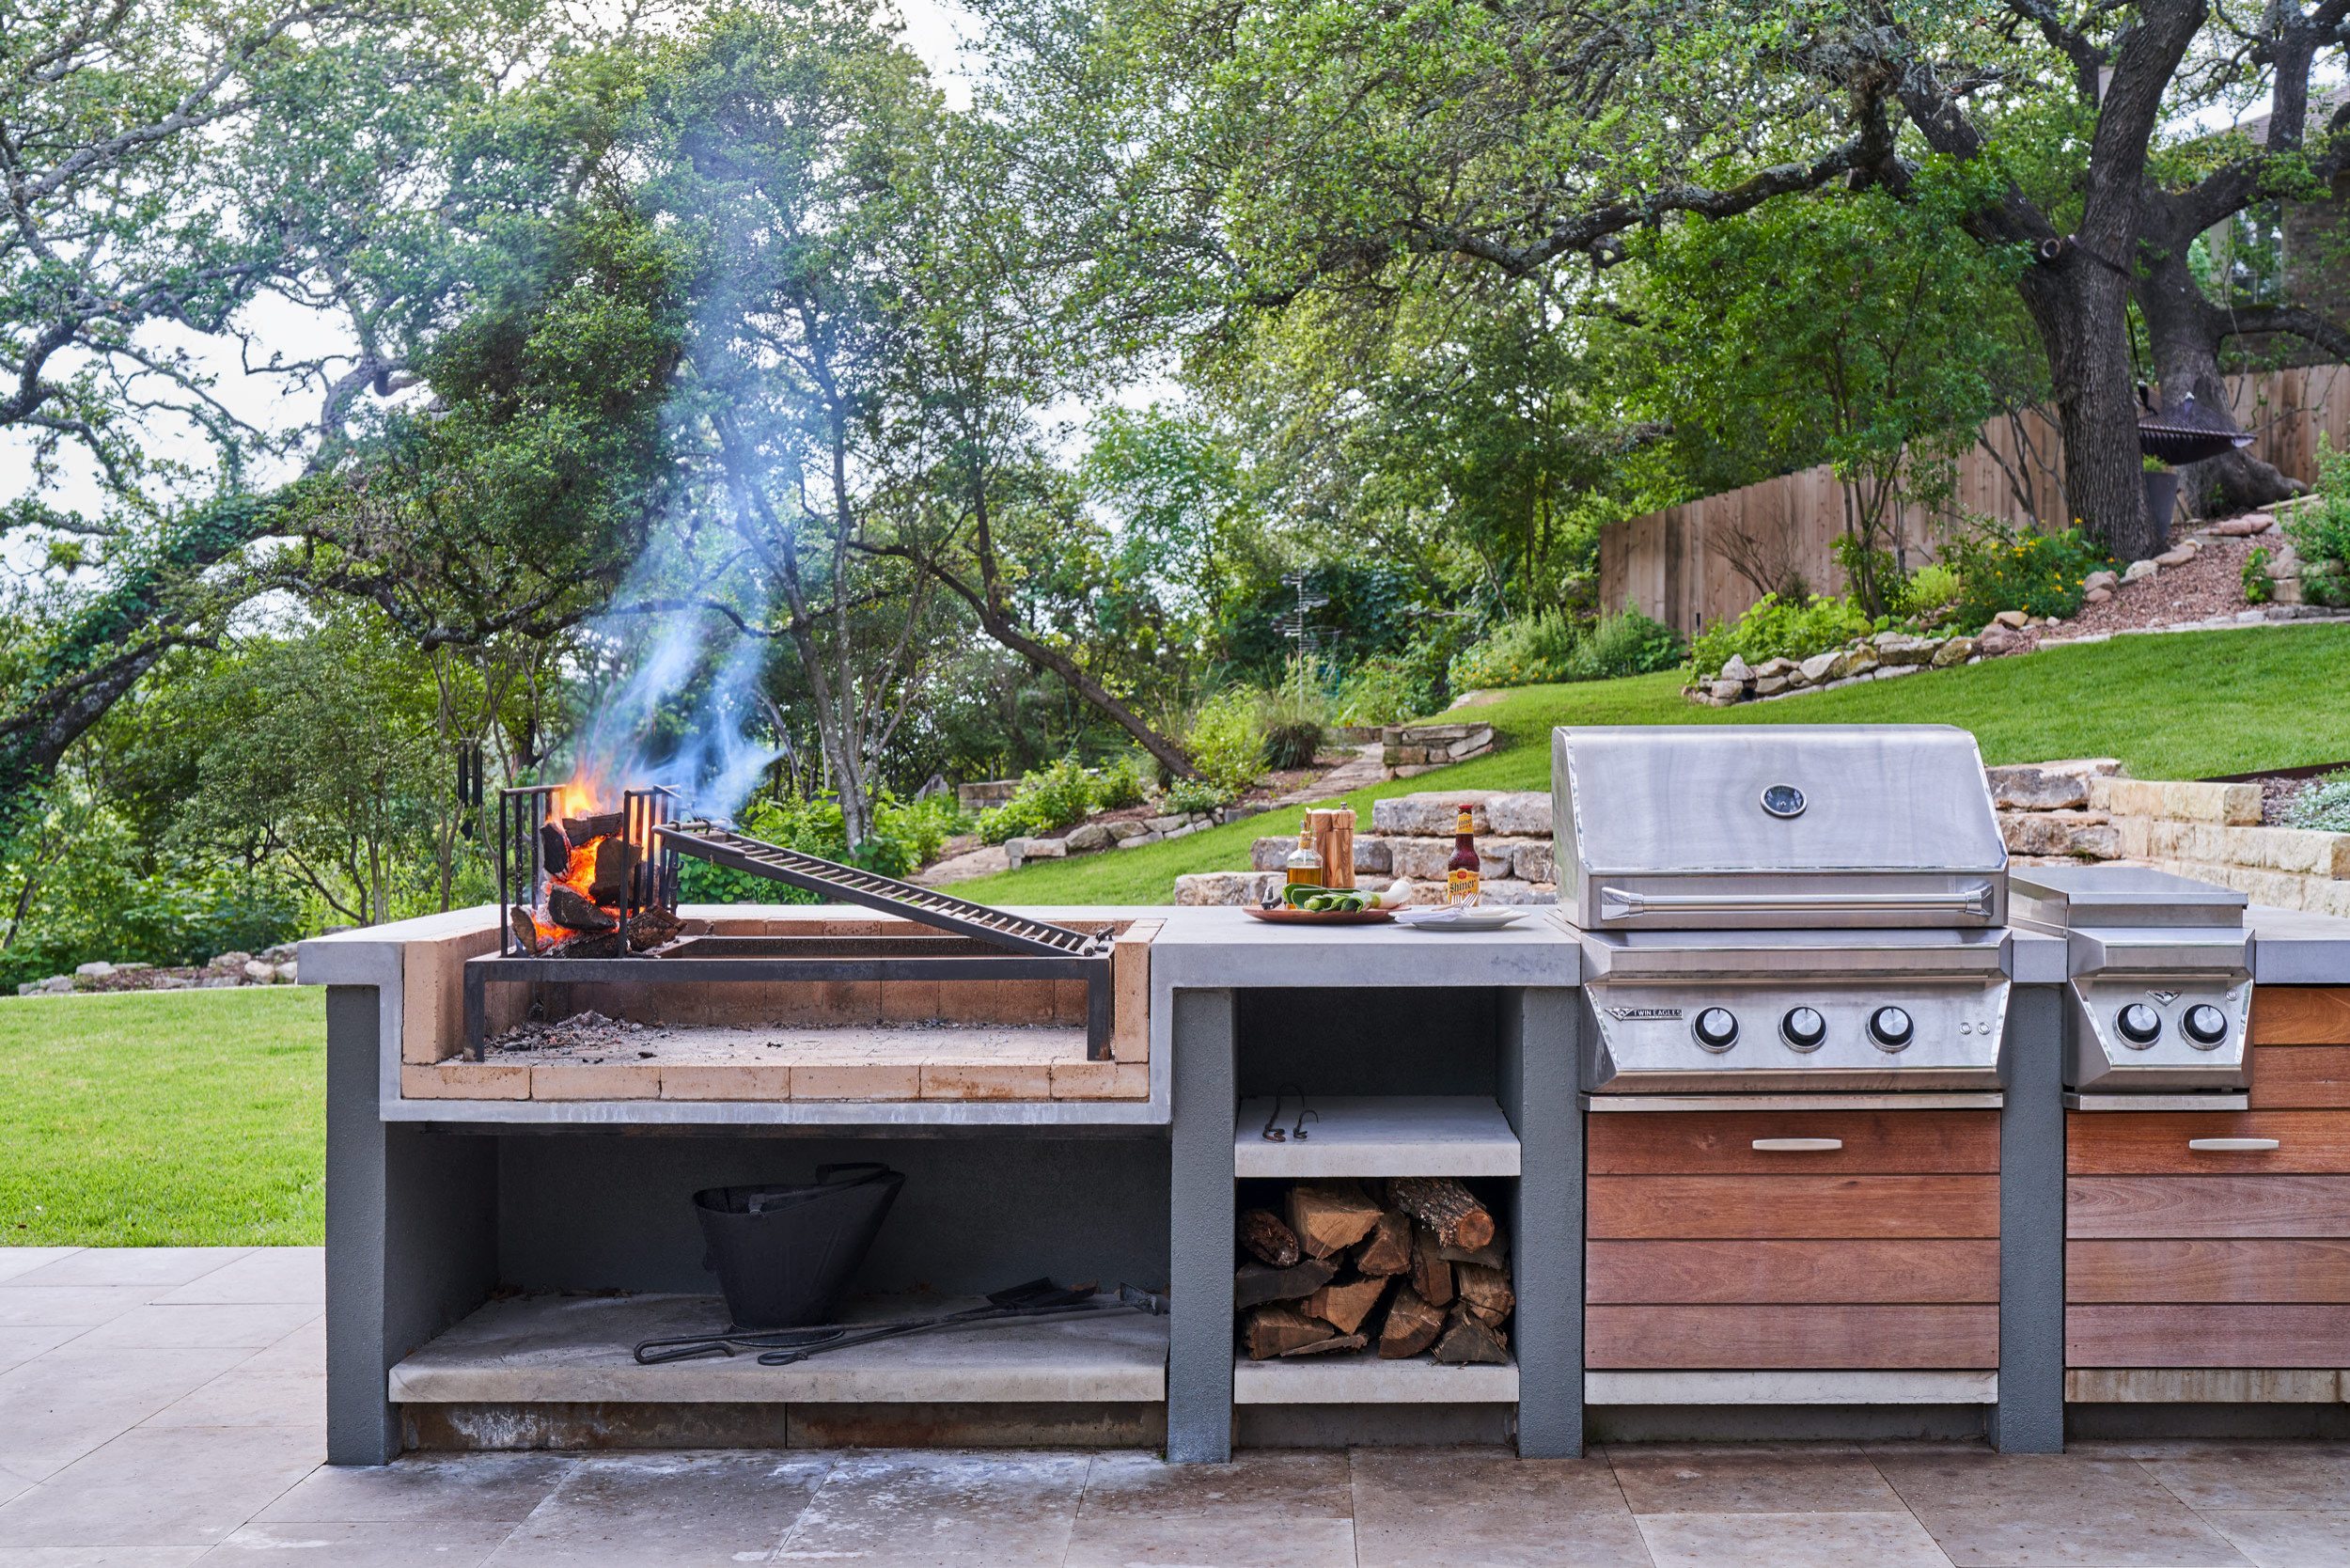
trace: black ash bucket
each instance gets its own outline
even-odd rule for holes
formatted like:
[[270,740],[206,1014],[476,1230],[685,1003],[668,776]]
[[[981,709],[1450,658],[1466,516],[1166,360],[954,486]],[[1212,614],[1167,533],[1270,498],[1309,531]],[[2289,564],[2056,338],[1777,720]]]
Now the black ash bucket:
[[692,1198],[706,1241],[704,1267],[716,1273],[734,1325],[746,1329],[797,1327],[828,1323],[842,1291],[870,1247],[904,1180],[903,1174],[874,1162],[819,1166],[814,1184],[731,1186],[700,1190]]

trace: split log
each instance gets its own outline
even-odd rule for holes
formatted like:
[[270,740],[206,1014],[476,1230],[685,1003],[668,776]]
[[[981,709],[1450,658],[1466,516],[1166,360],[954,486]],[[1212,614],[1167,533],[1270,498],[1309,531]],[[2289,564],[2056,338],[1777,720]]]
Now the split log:
[[548,914],[556,925],[574,932],[601,933],[616,931],[619,918],[598,907],[585,895],[568,884],[557,882],[550,885],[548,896]]
[[621,905],[629,896],[633,876],[642,853],[637,846],[620,839],[606,838],[595,845],[594,870],[588,891],[590,899],[601,906]]
[[1507,1272],[1472,1263],[1455,1264],[1462,1304],[1488,1326],[1497,1327],[1509,1315],[1514,1305],[1514,1295]]
[[1433,1345],[1446,1326],[1446,1313],[1430,1304],[1410,1285],[1400,1286],[1389,1307],[1380,1337],[1378,1354],[1383,1358],[1396,1359],[1417,1355]]
[[514,937],[525,952],[534,955],[540,953],[544,942],[530,910],[521,905],[514,905],[509,909],[509,924]]
[[1281,1352],[1283,1357],[1364,1349],[1368,1343],[1367,1336],[1359,1333],[1349,1333]]
[[1413,1253],[1413,1221],[1405,1215],[1391,1210],[1382,1214],[1370,1236],[1361,1244],[1355,1256],[1355,1266],[1363,1274],[1386,1277],[1402,1274],[1411,1269]]
[[1343,1334],[1353,1334],[1375,1308],[1390,1282],[1386,1278],[1371,1278],[1340,1283],[1327,1284],[1317,1290],[1305,1305],[1304,1310],[1309,1315],[1328,1322]]
[[1245,1263],[1236,1271],[1234,1284],[1234,1308],[1241,1310],[1271,1302],[1303,1300],[1331,1281],[1338,1270],[1335,1262],[1324,1260],[1305,1260],[1286,1269],[1277,1269],[1261,1263]]
[[1438,1246],[1438,1256],[1449,1262],[1506,1270],[1508,1263],[1507,1243],[1496,1238],[1490,1245],[1479,1247]]
[[608,812],[563,820],[562,826],[566,837],[572,847],[584,847],[592,839],[598,838],[619,838],[626,832],[626,818],[623,812]]
[[1413,1288],[1424,1301],[1440,1309],[1452,1301],[1455,1292],[1452,1263],[1441,1256],[1440,1246],[1434,1231],[1423,1225],[1415,1224],[1412,1272]]
[[1448,1247],[1481,1247],[1492,1242],[1496,1231],[1491,1215],[1458,1180],[1448,1177],[1399,1177],[1388,1181],[1389,1200],[1413,1215],[1435,1231],[1440,1243]]
[[1444,1364],[1508,1365],[1509,1361],[1506,1340],[1500,1331],[1483,1323],[1461,1304],[1456,1304],[1447,1320],[1444,1334],[1434,1347],[1434,1360]]
[[1333,1337],[1333,1326],[1285,1305],[1266,1305],[1250,1310],[1244,1326],[1244,1343],[1247,1356],[1253,1360],[1270,1359],[1305,1346],[1320,1343]]
[[1297,1236],[1270,1210],[1251,1209],[1239,1215],[1237,1224],[1239,1245],[1264,1263],[1279,1269],[1289,1268],[1300,1262],[1301,1252]]
[[1335,1255],[1363,1239],[1376,1224],[1383,1211],[1351,1182],[1329,1184],[1299,1184],[1288,1193],[1288,1223],[1308,1256],[1321,1258]]
[[572,846],[556,823],[550,822],[541,824],[539,830],[540,853],[543,868],[552,875],[560,876],[567,872]]
[[684,929],[684,922],[668,911],[656,907],[640,910],[631,917],[629,928],[629,945],[633,950],[642,951],[660,946],[676,938]]

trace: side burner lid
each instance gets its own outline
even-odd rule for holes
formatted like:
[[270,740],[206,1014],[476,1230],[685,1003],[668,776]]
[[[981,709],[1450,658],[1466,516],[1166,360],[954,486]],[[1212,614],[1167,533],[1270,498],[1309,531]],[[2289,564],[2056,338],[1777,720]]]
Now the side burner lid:
[[2241,928],[2248,898],[2240,891],[2143,867],[2104,866],[2029,867],[2011,872],[2012,917],[2019,923],[2057,933],[2091,928]]

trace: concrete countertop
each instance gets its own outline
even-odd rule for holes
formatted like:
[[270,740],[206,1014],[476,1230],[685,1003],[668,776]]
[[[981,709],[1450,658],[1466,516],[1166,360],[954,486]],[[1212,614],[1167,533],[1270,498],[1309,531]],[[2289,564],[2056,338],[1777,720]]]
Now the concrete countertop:
[[2350,984],[2350,920],[2302,911],[2253,905],[2247,910],[2246,922],[2254,933],[2253,973],[2256,984]]
[[1525,919],[1512,927],[1486,933],[1443,933],[1388,924],[1316,926],[1261,922],[1236,907],[1188,907],[1152,912],[1167,922],[1152,945],[1152,983],[1189,989],[1281,987],[1574,987],[1581,982],[1581,964],[1575,936],[1556,921],[1548,906],[1528,906]]

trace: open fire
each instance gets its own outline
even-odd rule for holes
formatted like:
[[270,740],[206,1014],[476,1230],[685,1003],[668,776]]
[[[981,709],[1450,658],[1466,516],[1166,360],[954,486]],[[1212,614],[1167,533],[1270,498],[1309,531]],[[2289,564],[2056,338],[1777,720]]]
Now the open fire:
[[626,929],[626,951],[645,952],[675,938],[682,928],[675,913],[676,875],[673,858],[650,854],[653,827],[666,821],[671,792],[659,788],[622,792],[619,810],[600,810],[588,786],[577,782],[507,792],[506,842],[502,846],[511,934],[523,952],[536,956],[619,956],[619,933]]

